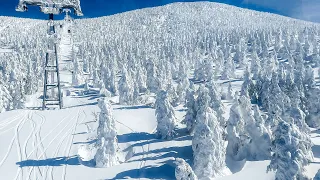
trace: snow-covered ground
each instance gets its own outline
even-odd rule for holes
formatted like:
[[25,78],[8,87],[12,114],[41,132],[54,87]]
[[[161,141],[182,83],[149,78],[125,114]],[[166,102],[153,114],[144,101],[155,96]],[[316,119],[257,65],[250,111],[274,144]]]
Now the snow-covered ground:
[[[179,124],[178,133],[172,140],[162,140],[157,138],[155,134],[157,123],[154,108],[149,104],[130,106],[119,105],[119,96],[112,97],[108,99],[112,103],[113,114],[117,124],[117,128],[120,158],[123,162],[119,165],[107,168],[95,168],[92,161],[95,152],[96,130],[98,125],[97,116],[99,110],[97,100],[101,98],[96,88],[91,87],[89,93],[83,93],[84,89],[83,85],[79,86],[72,86],[72,75],[70,71],[70,62],[74,57],[74,51],[79,51],[74,45],[74,36],[67,31],[73,27],[66,23],[63,28],[59,31],[61,39],[59,46],[59,51],[62,86],[65,94],[63,98],[64,106],[63,110],[41,110],[41,88],[37,93],[27,96],[26,109],[8,111],[0,114],[0,179],[6,180],[15,179],[64,179],[68,180],[97,179],[175,179],[175,168],[174,159],[180,157],[191,163],[193,162],[192,137],[185,131],[185,125]],[[235,162],[226,163],[233,174],[218,178],[220,180],[254,180],[258,179],[265,180],[274,179],[274,172],[266,172],[269,160],[263,161],[247,161],[243,166]],[[314,161],[307,166],[306,171],[309,178],[313,178],[320,167],[320,130],[312,129],[311,135],[313,144]],[[175,109],[178,121],[182,121],[186,112],[186,108],[179,104]],[[234,78],[230,80],[234,91],[240,91],[243,82],[241,78]],[[229,112],[232,102],[228,100],[223,100],[225,108],[224,118],[229,119]],[[217,80],[226,93],[228,86],[228,81]],[[11,49],[0,46],[0,54],[15,51]],[[239,67],[235,73],[237,77],[242,77],[244,69]],[[163,24],[165,19],[157,19],[156,25],[160,28]],[[260,18],[264,16],[256,12],[248,11],[253,14],[257,14]],[[91,37],[76,37],[78,41]],[[316,72],[316,80],[319,85],[319,78]],[[244,13],[240,9],[233,13]],[[278,16],[269,15],[270,18],[278,18]],[[236,24],[240,22],[227,21],[232,24]],[[154,101],[153,93],[149,98]],[[224,13],[225,9],[221,7],[220,11]],[[76,22],[81,25],[81,19]],[[171,17],[166,17],[169,22]],[[95,24],[96,20],[90,23]],[[86,22],[91,20],[82,20]]]

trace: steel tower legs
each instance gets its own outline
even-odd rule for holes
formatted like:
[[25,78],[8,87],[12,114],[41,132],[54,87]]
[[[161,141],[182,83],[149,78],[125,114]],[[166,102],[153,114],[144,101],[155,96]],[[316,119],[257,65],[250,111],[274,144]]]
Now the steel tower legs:
[[[48,45],[48,49],[46,54],[46,58],[44,72],[44,82],[43,99],[43,103],[42,107],[44,111],[48,106],[59,106],[60,110],[62,107],[62,100],[61,87],[60,80],[59,67],[57,49],[57,41],[54,23],[53,22],[53,14],[49,14],[48,32],[49,40]],[[57,93],[56,95],[56,91],[57,89]]]

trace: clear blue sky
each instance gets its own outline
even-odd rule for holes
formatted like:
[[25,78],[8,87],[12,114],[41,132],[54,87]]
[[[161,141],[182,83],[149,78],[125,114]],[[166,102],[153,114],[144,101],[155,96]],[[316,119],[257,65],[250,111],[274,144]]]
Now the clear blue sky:
[[[250,9],[254,9],[254,10],[270,12],[291,17],[307,20],[316,22],[320,22],[320,0],[209,0],[215,2],[220,2]],[[136,9],[141,9],[141,8],[158,6],[163,5],[174,2],[193,2],[198,0],[111,0],[81,0],[81,6],[85,16],[85,18],[90,17],[95,17],[104,16]],[[0,15],[9,16],[23,17],[36,18],[47,18],[39,12],[38,8],[30,8],[28,13],[15,12],[15,7],[18,3],[18,0],[0,0]]]

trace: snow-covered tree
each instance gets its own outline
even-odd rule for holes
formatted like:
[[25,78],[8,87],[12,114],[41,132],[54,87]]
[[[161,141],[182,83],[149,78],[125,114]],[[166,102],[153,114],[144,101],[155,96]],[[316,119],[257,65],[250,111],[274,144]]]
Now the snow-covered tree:
[[80,67],[78,60],[78,58],[74,58],[73,66],[72,77],[72,85],[77,86],[82,84],[83,83],[83,79],[82,74],[83,74]]
[[218,91],[216,83],[215,84],[214,80],[211,80],[211,81],[207,83],[207,87],[209,91],[210,101],[208,106],[216,112],[216,115],[222,127],[225,127],[226,123],[226,121],[223,115],[224,115],[224,106],[221,100],[221,95]]
[[228,86],[227,99],[228,100],[233,100],[234,98],[234,92],[232,88],[232,85],[229,81]]
[[246,158],[247,156],[247,144],[249,143],[250,139],[246,133],[245,135],[245,124],[242,113],[240,108],[239,101],[240,100],[236,99],[235,98],[234,103],[231,107],[230,112],[230,116],[227,123],[227,141],[228,139],[227,152],[226,150],[227,156],[228,156],[234,160],[240,161]]
[[253,51],[252,56],[251,65],[250,69],[252,74],[253,74],[253,78],[255,81],[258,77],[258,75],[261,69],[260,60],[256,52],[257,51]]
[[187,112],[184,121],[186,123],[188,132],[191,133],[194,131],[194,126],[195,128],[196,122],[197,110],[195,104],[195,88],[193,84],[194,83],[191,83],[187,91],[186,96],[186,102]]
[[153,61],[151,59],[147,64],[147,75],[146,84],[149,91],[152,92],[157,93],[157,91],[159,87],[159,79],[156,77],[158,77],[157,73],[157,69]]
[[195,174],[190,166],[185,160],[180,158],[176,158],[175,161],[176,166],[175,170],[175,174],[176,180],[198,180],[197,176]]
[[192,146],[194,159],[194,171],[199,179],[209,179],[225,175],[228,171],[226,169],[225,158],[226,152],[225,148],[223,134],[224,131],[216,117],[215,112],[209,107],[208,107],[202,111],[202,113],[197,115],[197,123],[194,134],[192,142]]
[[85,93],[89,93],[90,89],[89,83],[88,80],[86,80],[84,86],[84,91]]
[[296,179],[307,179],[304,174],[305,166],[308,165],[311,160],[309,154],[312,153],[311,150],[312,143],[309,136],[303,133],[301,133],[297,126],[292,122],[294,121],[289,119],[288,122],[280,121],[273,133],[272,149],[273,153],[270,164],[267,170],[270,171],[276,171],[275,179],[279,180]]
[[121,78],[119,81],[119,103],[122,105],[132,105],[133,103],[133,98],[134,88],[130,77],[126,69],[124,67]]
[[250,138],[250,140],[248,144],[244,144],[244,146],[247,146],[246,159],[251,160],[258,160],[267,159],[271,156],[270,151],[271,138],[266,127],[265,128],[264,121],[260,114],[259,109],[255,108],[255,111],[253,115],[252,113],[251,106],[252,106],[249,98],[245,96],[241,96],[239,99],[240,111],[245,123],[244,132],[242,133]]
[[100,88],[100,91],[99,92],[100,96],[105,97],[111,97],[111,93],[106,89],[104,83],[101,81],[99,82],[100,86],[99,84]]
[[155,107],[156,111],[155,111],[157,119],[157,135],[163,139],[171,139],[175,133],[176,120],[175,113],[175,112],[171,104],[170,104],[168,95],[166,91],[162,90],[158,92],[155,104]]
[[314,72],[312,67],[308,65],[306,68],[304,83],[305,84],[309,87],[307,88],[312,88],[315,84]]
[[225,80],[227,80],[234,77],[235,75],[235,69],[234,62],[231,56],[227,58],[224,63],[224,69],[223,71],[220,79]]
[[183,75],[180,80],[177,87],[177,95],[178,101],[179,103],[183,103],[183,105],[186,101],[186,99],[185,99],[188,88],[190,84],[189,80],[187,76],[188,75]]
[[166,91],[168,95],[169,99],[170,102],[172,106],[176,107],[178,104],[179,100],[178,96],[176,92],[176,90],[173,84],[173,82],[171,82],[167,84]]
[[99,125],[97,131],[97,141],[96,145],[98,148],[94,158],[96,163],[96,167],[110,167],[119,164],[118,154],[118,148],[117,135],[115,119],[113,117],[111,104],[106,100],[102,99],[98,101],[98,105],[101,111],[99,117]]

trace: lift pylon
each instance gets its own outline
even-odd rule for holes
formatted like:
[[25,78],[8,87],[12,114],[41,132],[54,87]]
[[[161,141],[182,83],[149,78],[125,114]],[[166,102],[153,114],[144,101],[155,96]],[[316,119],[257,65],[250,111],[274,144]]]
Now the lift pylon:
[[[42,108],[45,109],[49,106],[59,106],[60,110],[62,107],[62,99],[60,79],[59,68],[58,56],[57,51],[57,36],[55,28],[54,19],[54,14],[59,14],[65,9],[73,9],[74,13],[78,16],[82,16],[83,14],[81,10],[80,4],[80,0],[49,0],[51,1],[43,0],[19,0],[19,3],[15,11],[19,11],[23,12],[28,10],[28,6],[40,6],[40,11],[44,13],[49,15],[48,30],[48,49],[46,53],[45,65],[44,70],[44,82],[43,99],[43,103]],[[68,17],[70,10],[65,10]]]
[[44,72],[45,70],[44,79],[43,101],[43,109],[47,108],[49,106],[59,106],[60,110],[62,107],[62,100],[61,87],[60,80],[59,67],[57,49],[57,41],[54,22],[53,21],[53,14],[49,14],[48,33],[49,40],[48,49],[46,55],[45,65]]

